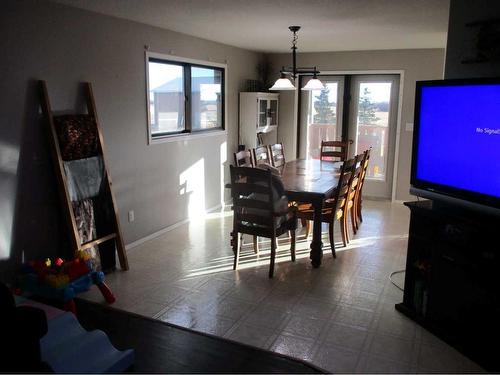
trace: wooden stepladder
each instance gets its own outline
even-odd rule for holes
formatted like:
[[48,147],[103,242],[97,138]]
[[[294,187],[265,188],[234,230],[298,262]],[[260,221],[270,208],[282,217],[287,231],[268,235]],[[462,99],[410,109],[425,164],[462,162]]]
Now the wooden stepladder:
[[[89,241],[83,242],[80,236],[70,194],[68,183],[68,178],[65,169],[61,149],[60,140],[57,133],[56,126],[56,121],[59,117],[54,115],[50,103],[46,82],[44,81],[39,81],[39,86],[42,110],[48,129],[48,135],[54,167],[58,182],[57,183],[64,215],[69,228],[70,236],[70,245],[74,254],[78,251],[92,248],[109,241],[114,241],[121,269],[128,270],[129,266],[121,232],[115,198],[112,191],[112,181],[106,164],[102,132],[99,123],[91,84],[87,82],[84,84],[88,116],[93,125],[96,127],[95,133],[97,137],[97,155],[101,157],[103,165],[102,187],[100,195],[105,203],[109,208],[111,213],[107,219],[109,221],[105,228],[111,228],[107,233],[100,235]],[[106,250],[114,251],[115,247],[106,247]],[[65,117],[71,117],[66,114]]]

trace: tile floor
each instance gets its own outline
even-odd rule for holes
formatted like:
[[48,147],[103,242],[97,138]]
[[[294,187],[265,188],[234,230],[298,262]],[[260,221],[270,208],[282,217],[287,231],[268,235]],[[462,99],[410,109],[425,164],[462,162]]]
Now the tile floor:
[[[296,263],[290,262],[287,237],[280,240],[274,279],[268,279],[269,241],[262,240],[260,257],[254,255],[250,238],[246,239],[238,271],[232,271],[233,256],[229,243],[232,220],[231,211],[216,213],[181,226],[128,252],[131,270],[124,272],[118,271],[107,276],[107,282],[117,296],[115,307],[168,322],[303,359],[331,372],[482,372],[481,368],[394,309],[394,304],[402,301],[402,293],[389,280],[388,276],[392,271],[403,269],[405,264],[409,214],[408,209],[399,203],[365,201],[364,221],[358,233],[347,248],[337,247],[337,260],[332,258],[326,231],[324,238],[324,254],[322,267],[313,270],[309,260],[309,243],[302,234],[298,236]],[[83,296],[94,301],[103,301],[95,288]],[[404,274],[394,275],[395,282],[403,286]]]

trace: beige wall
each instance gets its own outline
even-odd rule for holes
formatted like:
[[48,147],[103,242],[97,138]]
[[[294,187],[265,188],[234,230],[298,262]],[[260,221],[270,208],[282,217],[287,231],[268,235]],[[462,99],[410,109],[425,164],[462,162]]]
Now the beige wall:
[[[190,194],[182,194],[181,174],[195,164],[203,167],[204,173],[195,172],[193,178],[198,180],[194,188],[204,188],[206,209],[218,205],[221,199],[221,172],[228,169],[226,164],[221,167],[221,154],[234,152],[237,144],[238,92],[242,90],[245,79],[254,79],[259,54],[158,28],[43,1],[27,0],[21,1],[3,0],[0,16],[0,72],[2,93],[0,103],[0,271],[15,266],[25,251],[26,260],[55,254],[64,238],[65,228],[61,227],[55,181],[38,112],[39,104],[35,83],[37,79],[46,79],[54,110],[81,108],[78,82],[89,81],[93,84],[97,108],[103,130],[110,170],[126,244],[134,241],[186,218]],[[227,135],[147,145],[144,45],[149,45],[152,52],[167,53],[171,50],[178,56],[227,64]],[[135,222],[128,223],[127,210],[135,210]]]
[[[492,46],[496,53],[496,57],[485,62],[463,64],[462,60],[469,60],[476,55],[476,45],[479,28],[475,27],[466,26],[467,23],[494,19],[500,18],[500,1],[496,0],[483,0],[479,1],[465,0],[452,0],[450,4],[450,17],[448,33],[446,56],[445,79],[458,78],[495,77],[500,76],[500,60],[498,43]],[[499,41],[495,39],[494,43]]]
[[[409,190],[412,132],[405,130],[405,123],[413,123],[415,84],[416,80],[443,79],[444,49],[417,49],[415,50],[396,50],[309,53],[299,54],[297,58],[297,66],[316,66],[322,71],[358,71],[362,72],[400,70],[404,71],[403,94],[401,121],[401,131],[399,135],[399,148],[396,193],[396,200],[410,200]],[[297,139],[296,123],[294,123],[294,92],[281,92],[280,99],[280,121],[278,137],[283,143],[287,153],[286,158],[294,158],[295,154]],[[270,54],[269,59],[276,72],[282,66],[289,66],[291,62],[291,54]]]

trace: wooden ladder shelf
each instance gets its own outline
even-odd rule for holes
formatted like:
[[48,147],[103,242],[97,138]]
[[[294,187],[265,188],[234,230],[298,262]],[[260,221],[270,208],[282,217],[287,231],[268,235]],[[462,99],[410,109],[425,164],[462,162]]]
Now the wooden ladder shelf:
[[111,208],[110,225],[112,232],[87,242],[83,242],[80,237],[68,187],[68,179],[66,174],[58,136],[56,129],[54,118],[54,114],[51,108],[46,81],[39,81],[39,86],[41,101],[42,111],[47,121],[48,132],[51,151],[58,183],[58,188],[60,195],[64,216],[70,230],[70,245],[74,253],[78,251],[88,249],[108,241],[114,240],[120,266],[122,270],[128,270],[129,268],[127,257],[122,237],[116,203],[112,190],[112,181],[106,164],[102,132],[99,123],[93,93],[91,84],[88,82],[84,83],[87,108],[88,115],[92,118],[95,124],[98,141],[97,142],[97,153],[102,159],[104,172],[102,181],[104,186],[102,190],[104,195],[109,201],[108,203]]

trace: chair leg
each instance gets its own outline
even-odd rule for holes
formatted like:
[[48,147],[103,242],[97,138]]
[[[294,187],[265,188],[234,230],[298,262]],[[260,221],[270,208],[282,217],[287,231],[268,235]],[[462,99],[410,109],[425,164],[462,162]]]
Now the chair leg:
[[351,224],[352,224],[353,234],[356,234],[357,232],[356,224],[355,220],[355,216],[356,212],[355,211],[355,206],[353,205],[350,210]]
[[258,237],[254,235],[253,238],[253,242],[254,252],[255,254],[259,254]]
[[236,270],[238,265],[240,252],[240,242],[239,237],[237,232],[232,232],[231,234],[232,238],[231,242],[233,250],[234,255],[233,270]]
[[359,228],[358,221],[358,200],[357,195],[353,202],[352,212],[353,216],[352,221],[355,229],[354,233],[356,234]]
[[356,203],[356,222],[358,231],[361,223],[361,200],[359,197]]
[[311,227],[311,222],[308,220],[306,220],[306,229],[305,238],[307,239],[309,236],[310,231]]
[[350,241],[348,227],[348,210],[346,210],[341,220],[343,220],[344,225],[344,229],[346,242],[348,244]]
[[291,239],[290,252],[291,250],[291,258],[292,262],[295,262],[296,258],[295,250],[296,244],[296,234],[295,230],[294,230],[289,231],[289,232]]
[[359,218],[361,224],[363,222],[362,211],[362,200],[360,199],[358,208],[359,212]]
[[338,221],[340,221],[340,225],[342,240],[344,247],[348,246],[347,245],[347,242],[345,228],[345,223],[342,216],[342,218]]
[[336,258],[336,252],[334,238],[334,223],[333,221],[329,223],[329,236],[331,248],[333,258]]
[[310,224],[309,220],[305,219],[300,219],[301,221],[301,225],[306,229],[305,234],[305,238],[307,239],[309,235],[310,231]]
[[273,278],[274,272],[275,261],[276,251],[276,238],[274,235],[271,239],[271,250],[270,261],[269,278]]

